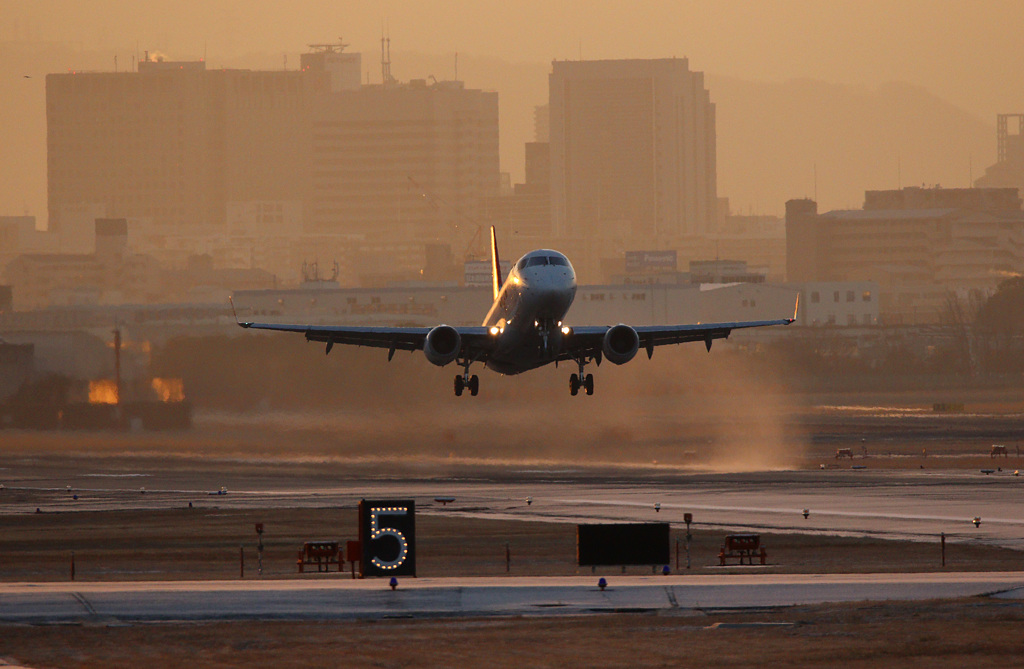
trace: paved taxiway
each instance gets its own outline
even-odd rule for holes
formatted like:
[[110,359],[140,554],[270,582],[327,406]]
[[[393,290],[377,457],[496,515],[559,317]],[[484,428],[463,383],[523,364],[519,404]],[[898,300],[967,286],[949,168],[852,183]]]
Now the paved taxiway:
[[601,612],[743,609],[871,600],[922,600],[998,594],[1003,597],[1024,598],[1024,573],[801,575],[610,576],[607,590],[599,590],[596,577],[447,578],[403,579],[393,592],[384,580],[347,580],[343,577],[314,581],[248,581],[0,584],[0,621],[12,623],[190,621],[261,619],[282,620],[452,616],[583,614]]

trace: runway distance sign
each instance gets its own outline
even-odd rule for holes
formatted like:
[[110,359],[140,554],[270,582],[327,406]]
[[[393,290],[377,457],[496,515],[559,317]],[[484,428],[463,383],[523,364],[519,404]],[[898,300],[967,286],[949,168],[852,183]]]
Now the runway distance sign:
[[361,571],[363,576],[415,576],[415,500],[361,500],[359,506],[359,533],[362,550]]

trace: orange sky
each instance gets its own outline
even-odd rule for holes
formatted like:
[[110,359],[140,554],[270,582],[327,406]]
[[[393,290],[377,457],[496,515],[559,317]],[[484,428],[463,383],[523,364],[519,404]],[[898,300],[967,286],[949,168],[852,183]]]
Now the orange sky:
[[[753,81],[783,81],[800,77],[873,87],[896,80],[921,86],[992,126],[997,112],[1024,112],[1024,42],[1019,33],[1024,21],[1024,2],[1013,0],[958,1],[944,0],[795,0],[641,1],[637,2],[526,0],[516,3],[495,0],[393,1],[307,0],[182,0],[153,3],[136,0],[0,0],[0,72],[6,80],[32,74],[35,81],[23,80],[26,98],[39,97],[44,72],[22,72],[5,65],[5,42],[30,43],[62,42],[82,51],[119,53],[123,68],[135,48],[162,51],[174,60],[207,57],[209,65],[276,62],[288,53],[291,68],[308,42],[335,41],[340,35],[364,56],[364,69],[379,81],[378,53],[382,23],[388,25],[393,51],[488,56],[514,62],[546,63],[553,59],[689,56],[693,69]],[[0,126],[0,159],[9,160],[10,133],[17,130]],[[994,133],[986,156],[975,155],[976,175],[995,158]],[[37,185],[25,202],[35,214],[45,217],[45,193],[40,211]],[[393,72],[401,78],[421,77],[425,74],[396,61]],[[0,191],[0,211],[22,207],[16,197]],[[502,90],[501,81],[467,81],[472,86]],[[503,170],[521,171],[521,165],[501,165]],[[531,137],[502,138],[525,142]]]
[[0,39],[33,39],[77,42],[87,49],[148,45],[178,57],[198,57],[205,50],[210,60],[252,52],[299,52],[308,41],[332,41],[340,35],[362,52],[376,53],[382,22],[386,22],[396,49],[434,53],[460,52],[494,56],[513,61],[546,61],[579,57],[601,58],[689,56],[697,69],[751,79],[778,80],[806,76],[843,83],[877,84],[894,79],[922,85],[948,100],[986,118],[1005,108],[1024,109],[1024,77],[1024,43],[1019,34],[1024,21],[1024,4],[1015,0],[956,1],[942,0],[858,0],[800,1],[724,0],[701,2],[640,0],[636,2],[531,0],[517,2],[482,0],[413,1],[277,0],[182,0],[154,3],[131,0],[0,0]]

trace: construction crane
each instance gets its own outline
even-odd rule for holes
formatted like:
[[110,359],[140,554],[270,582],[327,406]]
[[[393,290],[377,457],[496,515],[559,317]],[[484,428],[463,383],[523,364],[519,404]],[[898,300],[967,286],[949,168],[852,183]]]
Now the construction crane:
[[[422,197],[428,200],[434,208],[438,210],[442,206],[453,212],[457,218],[465,222],[467,228],[475,227],[475,231],[463,253],[464,260],[468,261],[481,259],[489,256],[489,248],[487,242],[486,227],[467,215],[458,207],[425,188],[410,175],[406,176],[411,185],[417,189]],[[461,229],[459,223],[455,222],[452,227],[452,233],[458,233]]]

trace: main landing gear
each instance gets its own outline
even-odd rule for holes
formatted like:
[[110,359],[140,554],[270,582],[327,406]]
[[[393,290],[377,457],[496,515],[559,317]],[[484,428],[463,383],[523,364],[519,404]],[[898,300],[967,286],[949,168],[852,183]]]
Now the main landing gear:
[[472,397],[475,396],[479,393],[479,380],[477,375],[472,375],[467,378],[463,375],[457,375],[454,379],[454,391],[456,396],[462,396],[464,389],[468,389]]
[[577,396],[582,387],[588,395],[593,395],[594,389],[594,381],[593,374],[584,374],[585,361],[581,358],[577,360],[579,367],[579,373],[571,374],[569,383],[570,393],[573,396]]
[[461,396],[466,388],[469,390],[471,396],[477,396],[479,391],[479,379],[477,375],[469,375],[469,368],[470,362],[467,360],[462,363],[464,368],[464,373],[460,375],[456,375],[454,379],[454,391],[456,396]]

